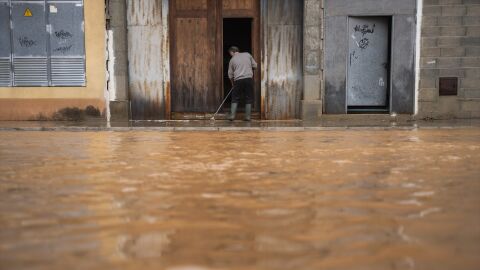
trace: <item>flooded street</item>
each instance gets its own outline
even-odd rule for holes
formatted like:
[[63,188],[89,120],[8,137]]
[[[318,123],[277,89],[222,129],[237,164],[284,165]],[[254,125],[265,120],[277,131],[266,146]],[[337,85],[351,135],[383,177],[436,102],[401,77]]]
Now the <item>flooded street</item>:
[[71,132],[0,132],[0,269],[47,269],[51,270],[78,269],[157,269],[176,270],[299,269],[361,270],[365,269],[480,270],[480,128],[466,129],[374,130],[341,130],[317,132]]

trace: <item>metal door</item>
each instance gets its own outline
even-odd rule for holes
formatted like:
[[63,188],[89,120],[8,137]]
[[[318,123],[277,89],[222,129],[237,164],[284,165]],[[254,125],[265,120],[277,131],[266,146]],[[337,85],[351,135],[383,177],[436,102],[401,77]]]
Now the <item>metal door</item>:
[[48,71],[47,38],[46,23],[45,4],[44,0],[26,1],[13,0],[11,13],[13,32],[13,58],[14,80],[14,86],[48,86]]
[[0,86],[11,86],[11,42],[10,19],[10,7],[8,1],[0,1]]
[[50,0],[47,2],[49,15],[50,31],[50,39],[51,71],[51,86],[85,86],[85,56],[84,33],[84,10],[82,1],[76,1],[72,0],[68,1],[54,1]]
[[389,75],[389,41],[390,17],[349,17],[349,52],[347,78],[347,105],[350,107],[358,106],[379,107],[384,107],[388,106]]
[[171,9],[171,26],[172,36],[171,49],[173,74],[172,79],[171,104],[173,112],[213,112],[216,108],[221,100],[221,77],[218,76],[216,66],[217,25],[218,13],[217,4],[218,0],[172,0],[170,5]]

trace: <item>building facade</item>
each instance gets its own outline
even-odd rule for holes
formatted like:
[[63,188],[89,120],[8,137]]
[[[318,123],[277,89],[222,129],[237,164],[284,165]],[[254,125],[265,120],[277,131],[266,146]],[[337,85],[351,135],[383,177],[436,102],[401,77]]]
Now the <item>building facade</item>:
[[[0,120],[61,119],[97,117],[112,120],[206,119],[215,111],[231,88],[225,71],[229,58],[225,51],[233,44],[251,53],[261,65],[255,76],[255,116],[260,119],[273,120],[299,119],[316,120],[327,114],[404,114],[422,118],[480,118],[479,57],[480,1],[476,0],[176,0],[110,0],[34,1],[0,0],[0,11],[9,16],[1,16],[1,42],[11,46],[1,54]],[[29,20],[43,8],[43,22],[37,23],[36,33],[43,31],[44,40],[30,38]]]
[[0,0],[0,120],[43,120],[47,119],[64,120],[74,120],[105,116],[105,62],[105,6],[102,1],[92,0],[74,0],[64,1],[42,0],[29,1],[11,0]]
[[419,78],[420,82],[418,94],[418,118],[442,119],[455,118],[480,118],[480,0],[424,0],[422,24],[421,48],[420,52],[421,58]]

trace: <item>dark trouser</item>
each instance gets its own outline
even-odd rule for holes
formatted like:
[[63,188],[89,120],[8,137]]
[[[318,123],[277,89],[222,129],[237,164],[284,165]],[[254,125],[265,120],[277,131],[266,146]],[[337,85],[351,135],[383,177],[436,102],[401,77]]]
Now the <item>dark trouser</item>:
[[232,93],[232,103],[239,103],[243,95],[245,96],[245,103],[248,104],[253,104],[254,100],[254,80],[251,78],[245,78],[247,79],[242,79],[234,81],[234,85]]

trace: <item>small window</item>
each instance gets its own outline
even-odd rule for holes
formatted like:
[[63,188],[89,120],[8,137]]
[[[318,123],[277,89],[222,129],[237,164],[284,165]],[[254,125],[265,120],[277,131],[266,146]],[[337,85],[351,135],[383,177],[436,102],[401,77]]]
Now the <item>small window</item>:
[[85,75],[84,16],[83,0],[71,0],[65,1],[48,0],[26,1],[19,0],[5,1],[0,0],[0,49],[0,86],[85,86],[86,82]]
[[458,78],[454,77],[443,77],[439,79],[439,95],[442,96],[456,96],[458,92]]

